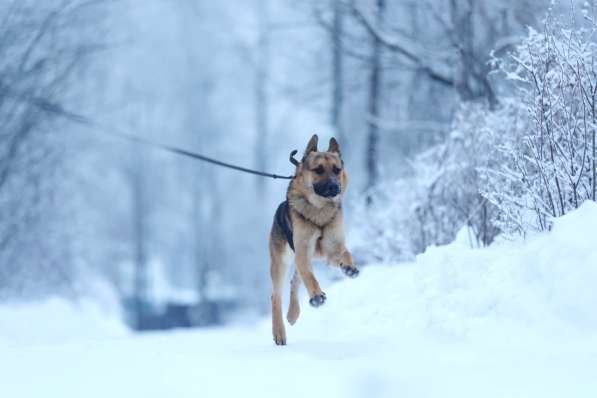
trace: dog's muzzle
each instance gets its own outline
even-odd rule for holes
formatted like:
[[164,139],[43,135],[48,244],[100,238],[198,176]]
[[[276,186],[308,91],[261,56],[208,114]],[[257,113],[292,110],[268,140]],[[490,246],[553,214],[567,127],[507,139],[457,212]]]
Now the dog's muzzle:
[[316,194],[323,197],[330,198],[337,196],[341,192],[340,186],[337,182],[332,180],[327,181],[314,184],[314,190]]

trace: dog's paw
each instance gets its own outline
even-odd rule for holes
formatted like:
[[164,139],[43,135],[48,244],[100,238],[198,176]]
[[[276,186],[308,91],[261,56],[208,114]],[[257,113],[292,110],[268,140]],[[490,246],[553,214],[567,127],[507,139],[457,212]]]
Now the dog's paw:
[[280,346],[281,345],[286,345],[286,335],[284,331],[280,332],[275,332],[273,338],[274,341],[276,345]]
[[356,267],[352,266],[342,266],[342,270],[344,273],[346,275],[351,278],[356,278],[359,274],[360,272]]
[[310,305],[314,307],[318,307],[324,304],[326,300],[326,296],[324,292],[321,292],[321,294],[313,296],[309,301]]
[[290,325],[294,325],[299,317],[300,313],[300,308],[297,301],[296,303],[291,302],[287,313],[287,320]]

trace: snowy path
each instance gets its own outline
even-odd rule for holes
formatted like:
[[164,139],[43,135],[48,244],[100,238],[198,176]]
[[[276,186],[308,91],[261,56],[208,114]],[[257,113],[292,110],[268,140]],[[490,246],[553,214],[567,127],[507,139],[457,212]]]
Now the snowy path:
[[[198,331],[184,331],[81,341],[63,344],[4,347],[0,369],[2,390],[13,392],[8,397],[236,397],[303,397],[313,394],[323,397],[443,397],[447,396],[494,397],[594,397],[597,390],[597,343],[585,340],[581,342],[566,341],[556,345],[547,341],[535,340],[507,341],[492,336],[489,342],[473,342],[451,337],[417,333],[425,330],[418,322],[423,311],[414,295],[414,266],[393,269],[373,267],[365,271],[361,280],[341,282],[328,290],[329,302],[320,309],[303,308],[303,316],[295,327],[289,328],[289,346],[274,347],[267,323],[248,328],[239,327]],[[381,282],[396,287],[388,297],[362,295]],[[357,304],[364,299],[371,302]]]
[[[0,308],[0,396],[9,398],[206,397],[434,397],[556,397],[593,398],[597,396],[597,250],[594,236],[597,229],[597,204],[589,204],[557,222],[553,232],[520,242],[497,244],[484,250],[470,250],[459,242],[440,248],[431,248],[411,265],[365,267],[359,278],[324,286],[329,301],[318,310],[305,306],[296,326],[288,327],[288,346],[276,347],[271,340],[269,321],[252,326],[204,330],[111,337],[89,329],[90,319],[68,323],[68,319],[94,315],[89,309],[60,316],[65,309],[54,303],[33,314],[20,307]],[[65,339],[64,330],[76,331]],[[54,334],[61,338],[48,340]]]
[[264,335],[254,330],[235,329],[194,333],[178,333],[91,343],[22,349],[11,353],[1,366],[2,390],[13,392],[3,397],[234,397],[304,397],[311,393],[324,397],[428,397],[462,396],[507,397],[594,397],[597,390],[595,351],[591,354],[558,348],[550,352],[530,350],[503,350],[455,345],[450,346],[401,340],[398,335],[394,341],[377,341],[359,340],[335,342],[330,338],[323,342],[297,339],[293,345],[280,349],[264,341]]

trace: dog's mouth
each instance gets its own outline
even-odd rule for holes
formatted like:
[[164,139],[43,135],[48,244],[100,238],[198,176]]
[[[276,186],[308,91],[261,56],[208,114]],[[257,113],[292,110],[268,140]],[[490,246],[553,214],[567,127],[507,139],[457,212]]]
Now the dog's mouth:
[[328,198],[333,198],[339,195],[341,191],[340,187],[338,183],[333,181],[325,181],[327,182],[316,183],[313,187],[316,194],[323,197]]

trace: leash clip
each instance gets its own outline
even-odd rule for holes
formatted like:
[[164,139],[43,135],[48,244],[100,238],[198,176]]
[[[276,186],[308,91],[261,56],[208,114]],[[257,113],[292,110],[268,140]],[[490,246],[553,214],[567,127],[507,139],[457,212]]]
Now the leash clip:
[[293,165],[297,166],[301,163],[293,157],[299,151],[295,149],[296,150],[291,151],[289,158],[289,160]]

